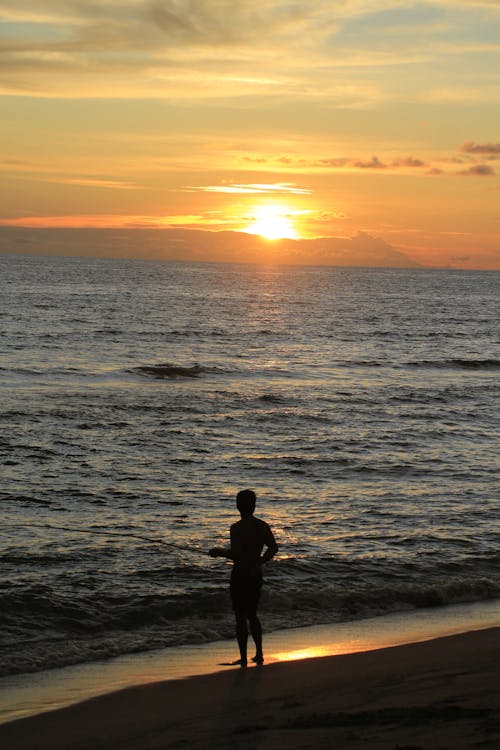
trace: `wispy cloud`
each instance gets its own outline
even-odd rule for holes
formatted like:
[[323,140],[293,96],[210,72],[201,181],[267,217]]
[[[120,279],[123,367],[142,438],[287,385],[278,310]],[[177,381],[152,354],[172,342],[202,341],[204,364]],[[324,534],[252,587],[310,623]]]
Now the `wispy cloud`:
[[206,212],[197,214],[176,214],[159,216],[155,215],[135,214],[78,214],[35,216],[26,216],[0,219],[0,226],[36,228],[76,228],[80,229],[105,228],[146,228],[156,229],[171,226],[196,227],[223,229],[227,220],[217,212]]
[[183,189],[192,192],[199,192],[249,194],[255,195],[270,194],[285,194],[304,195],[311,194],[313,190],[288,183],[277,183],[273,184],[261,183],[255,184],[228,184],[209,186],[189,186]]
[[59,182],[63,184],[86,187],[125,190],[137,189],[138,187],[135,182],[102,179],[96,178],[97,179],[85,178],[64,178],[57,180],[58,179],[50,180]]
[[106,228],[134,226],[142,226],[149,225],[155,217],[109,215],[105,214],[66,214],[68,215],[23,216],[12,218],[4,218],[0,219],[0,226],[39,228]]
[[[34,96],[167,97],[178,99],[268,96],[279,95],[303,100],[321,97],[323,103],[350,108],[367,108],[387,99],[406,97],[409,92],[391,84],[390,67],[397,77],[399,68],[431,65],[447,54],[445,44],[448,25],[434,22],[433,7],[451,8],[460,4],[461,43],[475,55],[482,49],[481,43],[466,40],[468,11],[476,22],[481,15],[488,18],[498,9],[494,0],[435,0],[432,8],[419,10],[419,27],[425,29],[425,37],[415,32],[414,6],[405,0],[379,0],[375,8],[372,0],[343,0],[342,4],[324,0],[306,3],[301,0],[204,0],[108,0],[104,3],[75,0],[2,0],[0,19],[4,20],[2,58],[0,65],[0,91],[7,93],[29,93]],[[462,90],[454,86],[436,91],[434,95],[485,97],[481,88],[473,91],[465,83]],[[384,71],[384,76],[374,80],[374,68]],[[386,35],[391,32],[391,45],[386,45]],[[356,25],[356,33],[351,35],[352,24]],[[362,25],[365,18],[374,22]]]
[[431,88],[427,95],[421,97],[421,99],[426,99],[434,103],[449,103],[447,104],[459,103],[496,102],[500,100],[500,86],[496,83],[490,83],[476,79],[470,81],[468,85],[450,85]]

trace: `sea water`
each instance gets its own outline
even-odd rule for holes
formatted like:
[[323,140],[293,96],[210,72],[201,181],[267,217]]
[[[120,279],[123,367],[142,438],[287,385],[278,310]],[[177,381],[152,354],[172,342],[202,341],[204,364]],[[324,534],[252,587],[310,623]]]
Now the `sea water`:
[[229,563],[207,557],[209,547],[227,543],[229,525],[237,519],[233,498],[239,489],[252,487],[258,495],[257,514],[270,522],[280,546],[279,556],[266,567],[261,616],[266,630],[358,620],[372,616],[462,602],[480,602],[500,596],[498,485],[500,337],[498,323],[499,273],[489,272],[170,263],[122,260],[4,256],[0,258],[0,504],[0,675],[26,672],[163,647],[217,641],[233,635],[228,588]]

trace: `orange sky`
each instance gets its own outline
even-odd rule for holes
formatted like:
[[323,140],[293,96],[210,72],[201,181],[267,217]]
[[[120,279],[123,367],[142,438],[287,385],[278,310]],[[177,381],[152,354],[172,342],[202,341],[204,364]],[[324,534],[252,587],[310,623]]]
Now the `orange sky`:
[[3,0],[0,9],[5,64],[0,73],[2,170],[0,225],[34,227],[167,227],[258,232],[270,238],[356,237],[360,232],[381,240],[415,261],[432,266],[500,269],[499,216],[500,109],[499,104],[500,4],[495,0],[436,0],[432,2],[346,0],[342,2],[283,0],[112,0],[98,4],[53,0],[24,0]]

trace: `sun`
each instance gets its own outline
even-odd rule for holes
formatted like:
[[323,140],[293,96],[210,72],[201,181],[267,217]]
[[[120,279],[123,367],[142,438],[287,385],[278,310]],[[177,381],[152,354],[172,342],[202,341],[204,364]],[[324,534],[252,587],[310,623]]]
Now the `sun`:
[[254,222],[245,229],[246,233],[257,234],[268,240],[289,239],[298,239],[299,235],[295,228],[291,217],[294,212],[281,205],[267,205],[258,207],[255,211]]

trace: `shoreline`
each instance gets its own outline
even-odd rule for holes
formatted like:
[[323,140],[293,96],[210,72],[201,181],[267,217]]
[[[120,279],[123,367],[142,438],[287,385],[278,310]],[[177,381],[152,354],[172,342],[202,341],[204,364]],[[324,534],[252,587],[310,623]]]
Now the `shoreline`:
[[426,750],[476,747],[491,750],[500,746],[500,695],[497,689],[500,669],[500,627],[371,651],[299,660],[182,679],[145,684],[110,693],[65,708],[0,725],[0,743],[11,750],[111,750],[163,750],[185,746],[197,750],[234,748],[267,750],[341,747],[345,750],[371,748]]
[[[75,665],[42,672],[16,675],[0,679],[0,727],[5,723],[57,710],[111,693],[154,683],[169,683],[177,680],[236,671],[222,665],[236,658],[237,647],[234,640],[229,640],[196,645],[172,647],[154,651],[118,657],[104,661]],[[484,602],[410,611],[350,622],[295,628],[268,633],[263,636],[267,667],[277,663],[302,661],[316,657],[328,657],[374,651],[427,641],[458,634],[479,632],[500,626],[500,599]]]

